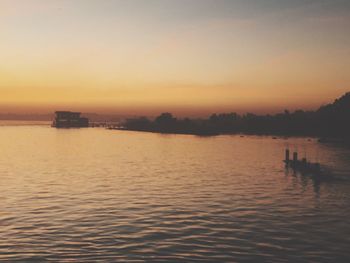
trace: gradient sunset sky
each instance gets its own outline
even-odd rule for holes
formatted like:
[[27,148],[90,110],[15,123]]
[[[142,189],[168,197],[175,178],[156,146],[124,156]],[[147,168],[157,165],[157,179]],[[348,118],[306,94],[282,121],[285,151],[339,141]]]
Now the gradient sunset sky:
[[47,112],[58,109],[145,115],[168,111],[178,114],[188,115],[227,111],[274,112],[287,108],[292,110],[298,108],[312,109],[331,101],[350,89],[350,0],[0,0],[0,112]]

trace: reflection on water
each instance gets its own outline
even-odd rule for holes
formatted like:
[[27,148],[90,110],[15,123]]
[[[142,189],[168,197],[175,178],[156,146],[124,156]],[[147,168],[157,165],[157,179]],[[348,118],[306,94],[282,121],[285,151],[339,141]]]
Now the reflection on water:
[[[322,145],[312,140],[302,139],[274,140],[268,137],[257,137],[223,136],[204,138],[184,135],[166,135],[97,129],[58,130],[43,126],[0,127],[0,261],[76,261],[80,262],[109,261],[192,261],[223,262],[246,261],[337,262],[349,260],[350,227],[348,222],[350,210],[349,150]],[[328,165],[339,179],[325,182],[286,171],[282,162],[285,147],[297,150],[311,159]]]

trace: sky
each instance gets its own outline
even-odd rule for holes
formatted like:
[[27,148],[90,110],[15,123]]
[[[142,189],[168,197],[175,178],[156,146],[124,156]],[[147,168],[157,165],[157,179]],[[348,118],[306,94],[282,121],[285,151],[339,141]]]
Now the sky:
[[0,0],[0,112],[47,112],[60,109],[92,112],[146,115],[169,111],[179,115],[204,115],[216,112],[253,112],[260,113],[277,112],[286,109],[313,109],[331,101],[350,90],[350,1],[346,0]]

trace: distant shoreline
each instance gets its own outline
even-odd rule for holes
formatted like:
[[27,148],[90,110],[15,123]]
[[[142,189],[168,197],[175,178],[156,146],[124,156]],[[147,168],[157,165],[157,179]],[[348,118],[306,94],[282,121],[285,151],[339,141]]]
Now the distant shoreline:
[[[112,130],[124,131],[135,132],[140,132],[157,134],[170,135],[188,135],[202,137],[230,136],[235,136],[246,137],[250,136],[265,137],[269,137],[273,139],[287,140],[291,138],[303,138],[312,140],[316,140],[320,143],[328,144],[339,145],[350,147],[350,139],[346,138],[328,137],[322,137],[315,135],[289,134],[258,133],[251,132],[249,133],[244,132],[228,133],[206,133],[184,132],[179,131],[177,132],[173,131],[169,131],[145,130],[130,129],[123,127],[109,127],[105,129]],[[0,127],[6,127],[41,126],[45,126],[50,127],[52,122],[48,121],[32,121],[10,120],[0,120]],[[106,128],[105,127],[94,127],[88,127],[91,128]],[[78,129],[76,128],[65,128],[68,129]],[[81,128],[84,129],[89,129],[87,128]]]
[[169,134],[188,134],[202,136],[214,136],[224,134],[246,134],[257,135],[280,136],[290,136],[322,138],[320,141],[335,141],[350,142],[350,93],[347,93],[332,103],[321,107],[316,111],[308,111],[298,110],[294,112],[290,112],[286,110],[282,113],[271,115],[258,115],[250,113],[243,115],[235,113],[212,114],[208,119],[189,119],[191,118],[178,119],[168,112],[161,114],[153,120],[143,117],[128,119],[117,129],[124,130],[151,132]]
[[187,135],[203,137],[229,136],[237,136],[244,137],[249,136],[266,137],[270,137],[273,139],[286,139],[286,140],[290,138],[306,138],[316,140],[321,143],[326,143],[339,144],[341,143],[350,146],[350,141],[346,139],[342,139],[334,137],[322,137],[314,135],[294,135],[278,134],[244,133],[230,133],[208,134],[193,133],[179,132],[164,132],[152,130],[141,130],[129,129],[120,127],[118,128],[109,128],[109,130],[129,131],[134,132],[154,133],[158,134],[171,135]]

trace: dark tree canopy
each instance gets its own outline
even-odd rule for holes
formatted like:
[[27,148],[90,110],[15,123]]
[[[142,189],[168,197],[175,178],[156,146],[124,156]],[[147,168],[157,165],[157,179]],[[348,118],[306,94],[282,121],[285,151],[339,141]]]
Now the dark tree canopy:
[[208,119],[177,119],[170,113],[163,113],[157,117],[153,121],[145,117],[127,120],[124,124],[125,129],[169,133],[176,133],[206,135],[242,133],[253,134],[268,134],[292,136],[313,136],[350,138],[350,93],[346,93],[345,95],[336,100],[332,103],[321,107],[315,111],[307,111],[299,110],[292,112],[286,111],[273,115],[258,115],[250,113],[242,115],[235,113],[212,114]]

